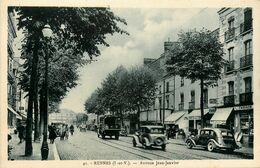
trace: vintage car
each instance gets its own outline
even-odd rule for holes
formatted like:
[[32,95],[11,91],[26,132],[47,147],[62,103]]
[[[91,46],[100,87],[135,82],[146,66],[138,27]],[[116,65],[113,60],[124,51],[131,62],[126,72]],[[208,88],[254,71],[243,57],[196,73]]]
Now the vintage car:
[[101,136],[103,140],[105,137],[106,136],[110,136],[111,139],[113,135],[114,136],[117,141],[119,138],[119,133],[121,129],[120,124],[120,118],[116,116],[110,115],[103,115],[99,116],[97,132],[98,137],[100,137]]
[[166,149],[166,145],[167,143],[165,131],[163,126],[160,126],[148,125],[146,126],[141,126],[139,131],[133,136],[132,142],[134,147],[135,147],[138,145],[140,145],[144,147],[145,148],[147,148],[155,146],[159,146],[164,150]]
[[202,147],[206,148],[210,152],[216,149],[224,149],[228,151],[228,152],[232,152],[239,147],[236,143],[233,135],[231,131],[227,129],[217,128],[203,128],[205,129],[201,129],[198,135],[194,136],[194,135],[189,136],[186,141],[186,146],[191,149],[191,148],[199,146]]

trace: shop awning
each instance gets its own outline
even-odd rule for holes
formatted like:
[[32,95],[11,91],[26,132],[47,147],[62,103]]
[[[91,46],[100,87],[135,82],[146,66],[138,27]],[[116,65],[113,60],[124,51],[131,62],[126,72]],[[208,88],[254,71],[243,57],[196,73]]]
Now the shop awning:
[[[188,115],[188,119],[191,120],[200,120],[201,118],[201,110],[199,109],[195,110],[194,110],[189,114]],[[208,113],[209,111],[209,109],[204,109],[204,115]]]
[[175,112],[168,116],[165,120],[165,124],[173,124],[181,118],[186,112],[185,111],[181,111],[179,112]]
[[229,107],[227,108],[217,108],[216,112],[215,112],[210,121],[212,123],[217,123],[219,124],[226,123],[226,121],[231,113],[233,109],[233,107]]

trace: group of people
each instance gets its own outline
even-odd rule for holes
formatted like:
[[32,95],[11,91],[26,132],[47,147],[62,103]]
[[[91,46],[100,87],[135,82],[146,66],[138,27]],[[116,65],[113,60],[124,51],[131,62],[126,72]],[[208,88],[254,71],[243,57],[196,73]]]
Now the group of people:
[[60,140],[67,140],[69,137],[69,131],[71,135],[72,136],[74,132],[74,127],[72,124],[69,128],[67,124],[63,124],[61,125],[57,128],[53,122],[49,127],[49,135],[50,143],[54,143],[54,140],[59,136],[60,136]]

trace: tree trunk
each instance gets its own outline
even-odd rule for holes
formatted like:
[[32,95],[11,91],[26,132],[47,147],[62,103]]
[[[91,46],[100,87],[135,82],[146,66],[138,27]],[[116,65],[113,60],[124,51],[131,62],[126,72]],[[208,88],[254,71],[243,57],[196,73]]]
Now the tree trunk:
[[34,104],[34,142],[40,141],[39,140],[39,115],[38,111],[39,113],[38,106],[38,84],[35,89],[35,93]]
[[200,85],[201,89],[200,87],[201,91],[200,102],[201,116],[201,128],[204,128],[204,106],[203,95],[204,85],[204,81],[205,80],[201,79],[201,84]]
[[28,103],[28,108],[26,124],[26,134],[25,151],[25,156],[30,156],[33,154],[32,139],[32,130],[33,112],[33,102],[35,89],[36,85],[36,81],[38,65],[38,42],[39,42],[37,38],[36,36],[36,38],[35,45],[33,49],[32,67],[32,69],[30,79],[30,85]]

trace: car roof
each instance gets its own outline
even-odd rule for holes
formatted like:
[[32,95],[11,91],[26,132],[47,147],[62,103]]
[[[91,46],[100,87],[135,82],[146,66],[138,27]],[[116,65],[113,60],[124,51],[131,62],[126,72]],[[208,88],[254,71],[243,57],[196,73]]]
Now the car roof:
[[213,130],[217,132],[223,131],[227,131],[230,132],[231,130],[223,128],[204,128],[200,130]]
[[145,127],[149,129],[154,128],[165,128],[163,126],[153,125],[145,125],[140,127],[143,128]]

